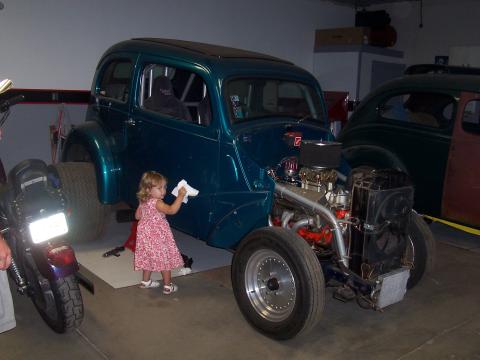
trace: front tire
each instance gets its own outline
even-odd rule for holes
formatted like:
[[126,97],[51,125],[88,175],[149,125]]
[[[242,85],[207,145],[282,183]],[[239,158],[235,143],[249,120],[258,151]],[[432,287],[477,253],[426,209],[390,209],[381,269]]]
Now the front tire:
[[109,212],[109,207],[100,203],[97,193],[97,183],[94,165],[88,162],[66,162],[56,164],[55,166],[59,176],[64,193],[68,203],[68,207],[71,211],[69,218],[69,227],[68,238],[71,243],[79,243],[91,241],[99,237],[103,232]]
[[414,212],[411,213],[409,230],[408,231],[407,242],[406,263],[413,265],[412,269],[410,271],[410,277],[407,284],[407,288],[410,289],[414,287],[423,279],[424,275],[432,271],[434,267],[436,252],[435,240],[433,234],[428,226],[421,216]]
[[251,325],[266,335],[276,339],[283,340],[292,338],[298,334],[307,332],[315,326],[322,316],[325,300],[325,287],[322,269],[318,260],[306,242],[296,234],[287,229],[276,227],[258,229],[251,233],[242,241],[233,258],[232,271],[232,281],[234,294],[240,309],[244,316]]

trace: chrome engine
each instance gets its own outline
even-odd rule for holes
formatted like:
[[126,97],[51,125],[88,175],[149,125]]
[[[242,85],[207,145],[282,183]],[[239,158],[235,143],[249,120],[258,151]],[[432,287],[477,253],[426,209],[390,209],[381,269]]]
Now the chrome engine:
[[[272,215],[272,224],[292,228],[308,241],[316,251],[330,253],[333,240],[341,247],[345,247],[344,237],[346,233],[351,203],[351,193],[340,183],[347,178],[335,169],[340,165],[341,146],[339,143],[318,141],[319,142],[303,142],[300,151],[300,157],[284,157],[275,170],[271,169],[268,173],[275,179],[277,195]],[[348,265],[348,260],[345,252],[343,261]]]
[[[384,277],[390,279],[389,274],[404,269],[408,270],[403,257],[406,250],[405,233],[413,201],[413,187],[407,182],[405,174],[389,170],[366,173],[347,181],[347,177],[336,170],[340,164],[340,144],[332,142],[302,142],[299,157],[284,158],[275,169],[270,169],[269,174],[275,181],[275,201],[270,220],[270,225],[289,228],[307,241],[321,262],[332,263],[332,258],[338,266],[357,275],[366,281],[381,282]],[[375,296],[372,291],[370,302],[373,307],[383,306],[402,299],[374,301]],[[405,275],[399,287],[403,289],[399,292],[403,298],[405,283]]]

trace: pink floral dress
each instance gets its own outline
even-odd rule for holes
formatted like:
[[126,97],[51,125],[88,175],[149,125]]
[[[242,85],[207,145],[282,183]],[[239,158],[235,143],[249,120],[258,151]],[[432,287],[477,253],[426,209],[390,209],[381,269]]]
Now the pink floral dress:
[[164,213],[159,212],[156,208],[157,199],[152,198],[144,202],[140,203],[141,218],[138,223],[134,265],[135,270],[144,270],[157,272],[161,271],[170,270],[184,265],[183,260],[174,240],[169,224]]

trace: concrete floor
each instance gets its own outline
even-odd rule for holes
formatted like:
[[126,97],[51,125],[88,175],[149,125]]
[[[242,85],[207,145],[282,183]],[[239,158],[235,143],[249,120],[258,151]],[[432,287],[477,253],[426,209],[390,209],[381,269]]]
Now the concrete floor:
[[[0,335],[0,359],[98,359],[263,359],[434,359],[480,359],[480,238],[470,237],[470,242],[465,242],[465,234],[434,225],[437,242],[437,265],[434,273],[426,277],[420,285],[408,293],[404,301],[392,306],[382,313],[360,309],[355,302],[345,303],[332,299],[332,291],[327,288],[327,299],[323,320],[313,332],[286,342],[276,342],[259,334],[246,323],[236,305],[230,285],[229,267],[205,273],[195,274],[176,279],[181,290],[174,296],[164,296],[159,289],[144,290],[133,286],[116,290],[89,274],[94,280],[96,291],[95,296],[82,290],[86,313],[84,321],[79,330],[63,335],[54,334],[43,322],[28,299],[14,294],[17,322],[17,327],[11,331]],[[445,242],[459,239],[471,246],[457,247]]]

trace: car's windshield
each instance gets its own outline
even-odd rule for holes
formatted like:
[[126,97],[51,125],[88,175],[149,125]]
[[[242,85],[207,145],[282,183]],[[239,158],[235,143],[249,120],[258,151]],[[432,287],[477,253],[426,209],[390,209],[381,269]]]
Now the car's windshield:
[[307,120],[318,121],[322,126],[324,122],[322,111],[321,101],[316,91],[310,86],[299,82],[276,79],[256,78],[242,78],[229,81],[226,86],[226,99],[229,106],[231,123],[232,124],[264,118],[288,117],[297,119],[302,121]]

